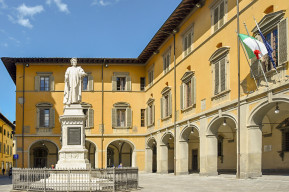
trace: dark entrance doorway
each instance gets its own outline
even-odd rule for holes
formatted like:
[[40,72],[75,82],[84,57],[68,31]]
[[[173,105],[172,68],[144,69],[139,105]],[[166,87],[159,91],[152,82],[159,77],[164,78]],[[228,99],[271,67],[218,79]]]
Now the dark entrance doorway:
[[35,148],[33,152],[34,158],[34,167],[37,168],[42,168],[47,167],[47,161],[48,151],[46,147],[37,147],[39,148]]
[[192,172],[198,172],[198,150],[197,149],[193,149],[192,152]]

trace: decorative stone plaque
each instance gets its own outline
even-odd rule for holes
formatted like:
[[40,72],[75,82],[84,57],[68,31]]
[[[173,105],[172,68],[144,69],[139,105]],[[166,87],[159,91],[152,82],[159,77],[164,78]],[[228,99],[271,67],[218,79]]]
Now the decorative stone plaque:
[[81,143],[81,127],[68,127],[67,134],[68,139],[67,141],[67,145],[80,145]]

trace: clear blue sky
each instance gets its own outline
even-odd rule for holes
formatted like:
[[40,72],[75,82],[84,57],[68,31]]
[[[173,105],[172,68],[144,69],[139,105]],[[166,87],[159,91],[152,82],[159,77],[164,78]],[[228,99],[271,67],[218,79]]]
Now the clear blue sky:
[[[182,0],[0,0],[0,57],[91,57],[132,58],[137,57],[149,42],[153,36]],[[0,85],[1,89],[0,100],[0,112],[8,118],[11,122],[15,120],[15,86],[2,62],[0,64]]]

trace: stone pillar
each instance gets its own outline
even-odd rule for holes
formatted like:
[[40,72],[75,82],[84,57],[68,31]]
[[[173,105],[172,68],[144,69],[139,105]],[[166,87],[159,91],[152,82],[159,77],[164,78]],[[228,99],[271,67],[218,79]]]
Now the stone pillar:
[[56,165],[57,169],[89,169],[91,166],[87,158],[88,152],[85,146],[85,129],[84,124],[85,126],[86,117],[83,113],[83,107],[79,104],[71,104],[70,106],[66,105],[64,109],[64,114],[60,117],[60,121],[62,128],[62,147],[59,153],[59,159]]
[[207,162],[206,149],[206,136],[207,124],[207,120],[206,116],[201,116],[200,119],[199,137],[200,141],[199,146],[200,144],[199,151],[200,149],[199,155],[200,153],[200,175],[206,175],[207,171],[206,169],[207,165],[206,160]]
[[218,155],[217,146],[217,139],[215,135],[207,135],[207,139],[206,137],[207,143],[207,168],[206,175],[210,176],[214,176],[218,175],[217,168],[217,160]]
[[181,175],[189,174],[188,173],[188,163],[189,159],[188,150],[188,142],[184,140],[181,140],[177,142],[177,150],[178,148],[177,155],[176,159],[177,157],[176,164],[177,162],[176,170],[176,174]]
[[147,147],[145,151],[145,171],[149,173],[152,173],[153,168],[152,166],[153,158],[152,160],[153,155],[153,152],[151,148],[149,147]]
[[247,177],[258,177],[262,176],[262,131],[260,126],[258,125],[254,125],[256,126],[252,126],[248,127],[248,164]]
[[167,145],[163,144],[161,144],[159,148],[160,148],[160,160],[158,166],[158,173],[168,173],[168,149]]

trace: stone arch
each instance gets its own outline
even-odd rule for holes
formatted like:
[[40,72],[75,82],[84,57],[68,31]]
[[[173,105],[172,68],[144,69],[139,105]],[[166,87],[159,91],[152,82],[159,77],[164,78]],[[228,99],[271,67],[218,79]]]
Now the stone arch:
[[181,132],[179,136],[179,140],[181,141],[185,141],[187,139],[188,135],[188,133],[192,131],[194,129],[195,129],[199,132],[197,133],[200,133],[200,130],[197,124],[195,123],[190,123],[187,125],[185,125]]
[[282,103],[288,103],[289,105],[289,96],[282,95],[284,96],[280,97],[273,97],[271,102],[267,102],[269,101],[266,99],[265,99],[260,103],[258,105],[254,107],[249,116],[247,120],[247,126],[250,126],[261,125],[262,121],[262,120],[264,116],[271,108],[275,106],[277,102]]
[[219,120],[225,118],[227,118],[231,120],[231,123],[229,122],[230,124],[234,123],[236,126],[237,124],[237,120],[235,119],[237,119],[235,115],[230,113],[224,113],[226,114],[222,114],[222,116],[215,116],[210,122],[207,127],[206,135],[215,135],[217,131],[217,129],[212,127],[215,125],[217,125],[216,127],[220,127],[218,125],[219,125],[223,122]]
[[[113,142],[120,141],[127,143],[130,146],[132,150],[131,163],[131,167],[135,167],[137,166],[136,161],[136,148],[132,141],[131,141],[127,139],[119,138],[120,139],[115,139],[111,141],[107,144],[105,149],[107,150],[110,144],[111,145]],[[107,167],[107,154],[105,157],[105,162]]]
[[[94,168],[98,168],[98,148],[96,144],[92,141],[88,139],[86,139],[85,142],[88,142],[93,144],[95,148],[94,155],[93,160],[94,158],[94,162],[91,162],[92,157],[90,156],[93,154],[89,154],[92,152],[90,152],[88,148],[87,151],[88,149],[88,158],[90,161],[91,167]],[[87,147],[86,144],[85,146]]]
[[[48,142],[52,144],[56,147],[56,153],[55,157],[56,157],[55,161],[53,161],[54,165],[56,164],[58,160],[58,156],[59,148],[57,144],[53,141],[48,139],[40,139],[35,141],[34,141],[29,145],[28,150],[28,167],[30,168],[32,167],[31,163],[31,159],[32,160],[30,156],[31,156],[31,150],[34,145],[41,142]],[[51,164],[50,162],[49,164]],[[48,164],[47,165],[48,167]]]
[[146,147],[148,148],[149,147],[150,149],[153,143],[153,141],[155,141],[157,145],[157,141],[155,137],[149,137],[146,143]]
[[169,135],[170,136],[174,137],[174,134],[170,131],[165,132],[162,136],[160,141],[162,143],[160,144],[166,145],[169,139]]
[[145,168],[146,172],[150,172],[149,173],[153,172],[153,173],[157,171],[157,143],[158,143],[154,136],[152,136],[148,138],[146,142],[145,155]]

